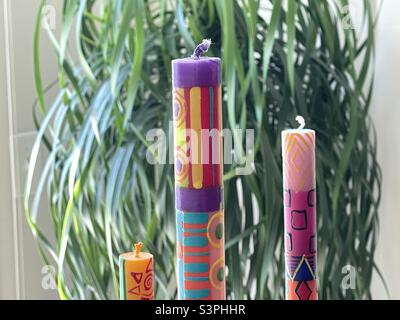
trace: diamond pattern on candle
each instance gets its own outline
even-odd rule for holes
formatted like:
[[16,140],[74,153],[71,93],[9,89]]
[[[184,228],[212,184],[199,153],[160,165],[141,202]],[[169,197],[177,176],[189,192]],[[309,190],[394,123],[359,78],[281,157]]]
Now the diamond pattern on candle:
[[311,288],[309,286],[306,281],[300,281],[295,290],[295,292],[300,300],[309,300],[310,297],[312,292]]
[[314,157],[314,135],[311,133],[285,133],[284,136],[283,154],[285,155],[283,164],[284,170],[284,176],[288,179],[284,179],[285,184],[284,187],[288,189],[292,189],[296,192],[303,190],[311,189],[315,187],[315,179],[313,174],[315,158]]

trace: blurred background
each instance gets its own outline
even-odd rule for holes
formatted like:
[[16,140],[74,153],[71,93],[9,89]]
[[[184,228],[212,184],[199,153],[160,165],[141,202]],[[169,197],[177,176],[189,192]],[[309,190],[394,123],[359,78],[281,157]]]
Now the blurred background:
[[[32,118],[32,105],[36,97],[34,85],[33,66],[33,33],[38,5],[38,1],[14,0],[0,0],[0,204],[0,299],[54,299],[58,297],[56,290],[43,286],[43,278],[46,272],[38,255],[36,246],[26,221],[23,209],[23,196],[27,166],[36,132]],[[383,173],[382,201],[380,207],[380,231],[376,254],[376,260],[389,287],[391,298],[400,299],[400,231],[400,203],[397,198],[400,188],[400,172],[397,161],[400,157],[400,104],[399,93],[400,71],[400,21],[397,16],[400,11],[400,2],[396,0],[384,0],[376,30],[375,80],[371,111],[376,126],[378,142],[378,157]],[[44,35],[40,39],[43,83],[49,83],[57,79],[57,60],[48,37]],[[372,285],[373,299],[386,299],[387,295],[383,286],[375,273]],[[58,35],[61,13],[62,1],[48,1],[55,9],[55,26],[54,33]],[[49,103],[54,99],[56,92],[51,91],[45,96]],[[40,225],[51,227],[49,221],[43,220]],[[41,211],[48,210],[44,200]],[[352,0],[352,4],[357,7],[359,0]]]

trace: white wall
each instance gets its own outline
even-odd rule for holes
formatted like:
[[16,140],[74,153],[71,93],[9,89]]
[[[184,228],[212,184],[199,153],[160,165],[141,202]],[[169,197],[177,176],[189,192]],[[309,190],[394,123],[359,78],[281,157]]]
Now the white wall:
[[[376,34],[376,60],[375,83],[371,114],[374,119],[378,135],[378,156],[383,172],[383,188],[382,201],[380,209],[380,237],[377,250],[377,261],[387,281],[390,290],[391,298],[400,299],[400,169],[400,49],[400,21],[399,17],[400,7],[400,0],[384,0]],[[378,299],[386,299],[386,294],[376,276],[373,285],[374,297]]]
[[[33,70],[33,34],[36,15],[40,1],[12,0],[0,0],[0,204],[0,299],[45,299],[57,297],[55,290],[44,290],[41,285],[42,277],[42,263],[39,257],[32,234],[27,225],[23,209],[23,194],[27,165],[35,135],[35,130],[32,118],[32,107],[35,97]],[[56,58],[43,28],[41,34],[41,56],[44,85],[57,78]],[[57,3],[57,8],[61,8],[62,1],[54,0],[47,3],[52,4]],[[49,220],[43,220],[43,226],[49,230]],[[51,92],[46,99],[50,102],[52,98]],[[43,204],[41,211],[48,211]],[[38,165],[44,165],[41,158]]]
[[[0,201],[1,205],[0,220],[0,298],[17,298],[17,293],[15,284],[17,283],[15,266],[14,233],[13,208],[12,193],[10,189],[11,183],[9,148],[9,129],[7,83],[6,53],[4,49],[4,45],[6,41],[5,27],[4,23],[0,23],[0,151]],[[4,13],[4,8],[1,2],[0,9],[0,21],[3,21]]]

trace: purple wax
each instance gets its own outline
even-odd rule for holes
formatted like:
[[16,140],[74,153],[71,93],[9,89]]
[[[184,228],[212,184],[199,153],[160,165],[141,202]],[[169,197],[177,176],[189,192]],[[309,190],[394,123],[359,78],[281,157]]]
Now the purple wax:
[[199,87],[206,87],[220,85],[221,83],[221,61],[219,58],[211,57],[205,57],[195,58],[189,57],[191,58],[176,59],[172,61],[172,78],[174,87],[182,88]]

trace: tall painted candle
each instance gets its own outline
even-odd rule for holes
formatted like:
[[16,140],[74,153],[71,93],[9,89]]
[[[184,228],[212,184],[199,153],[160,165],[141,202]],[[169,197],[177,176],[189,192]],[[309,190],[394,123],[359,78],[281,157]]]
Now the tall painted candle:
[[120,300],[154,300],[154,276],[153,255],[149,253],[141,251],[142,243],[140,242],[134,245],[134,251],[122,254],[119,257],[120,283]]
[[286,272],[286,299],[291,300],[315,300],[318,298],[317,291],[317,281],[316,214],[316,189],[315,166],[315,131],[308,129],[304,129],[305,124],[303,118],[299,116],[295,119],[300,123],[299,129],[284,130],[282,133],[282,150],[283,162],[284,214],[285,248]]
[[194,299],[217,300],[225,299],[224,225],[223,195],[222,132],[221,62],[219,58],[201,57],[204,52],[208,51],[211,41],[203,40],[190,58],[172,60],[174,137],[175,173],[175,193],[177,240],[177,263],[178,299]]

